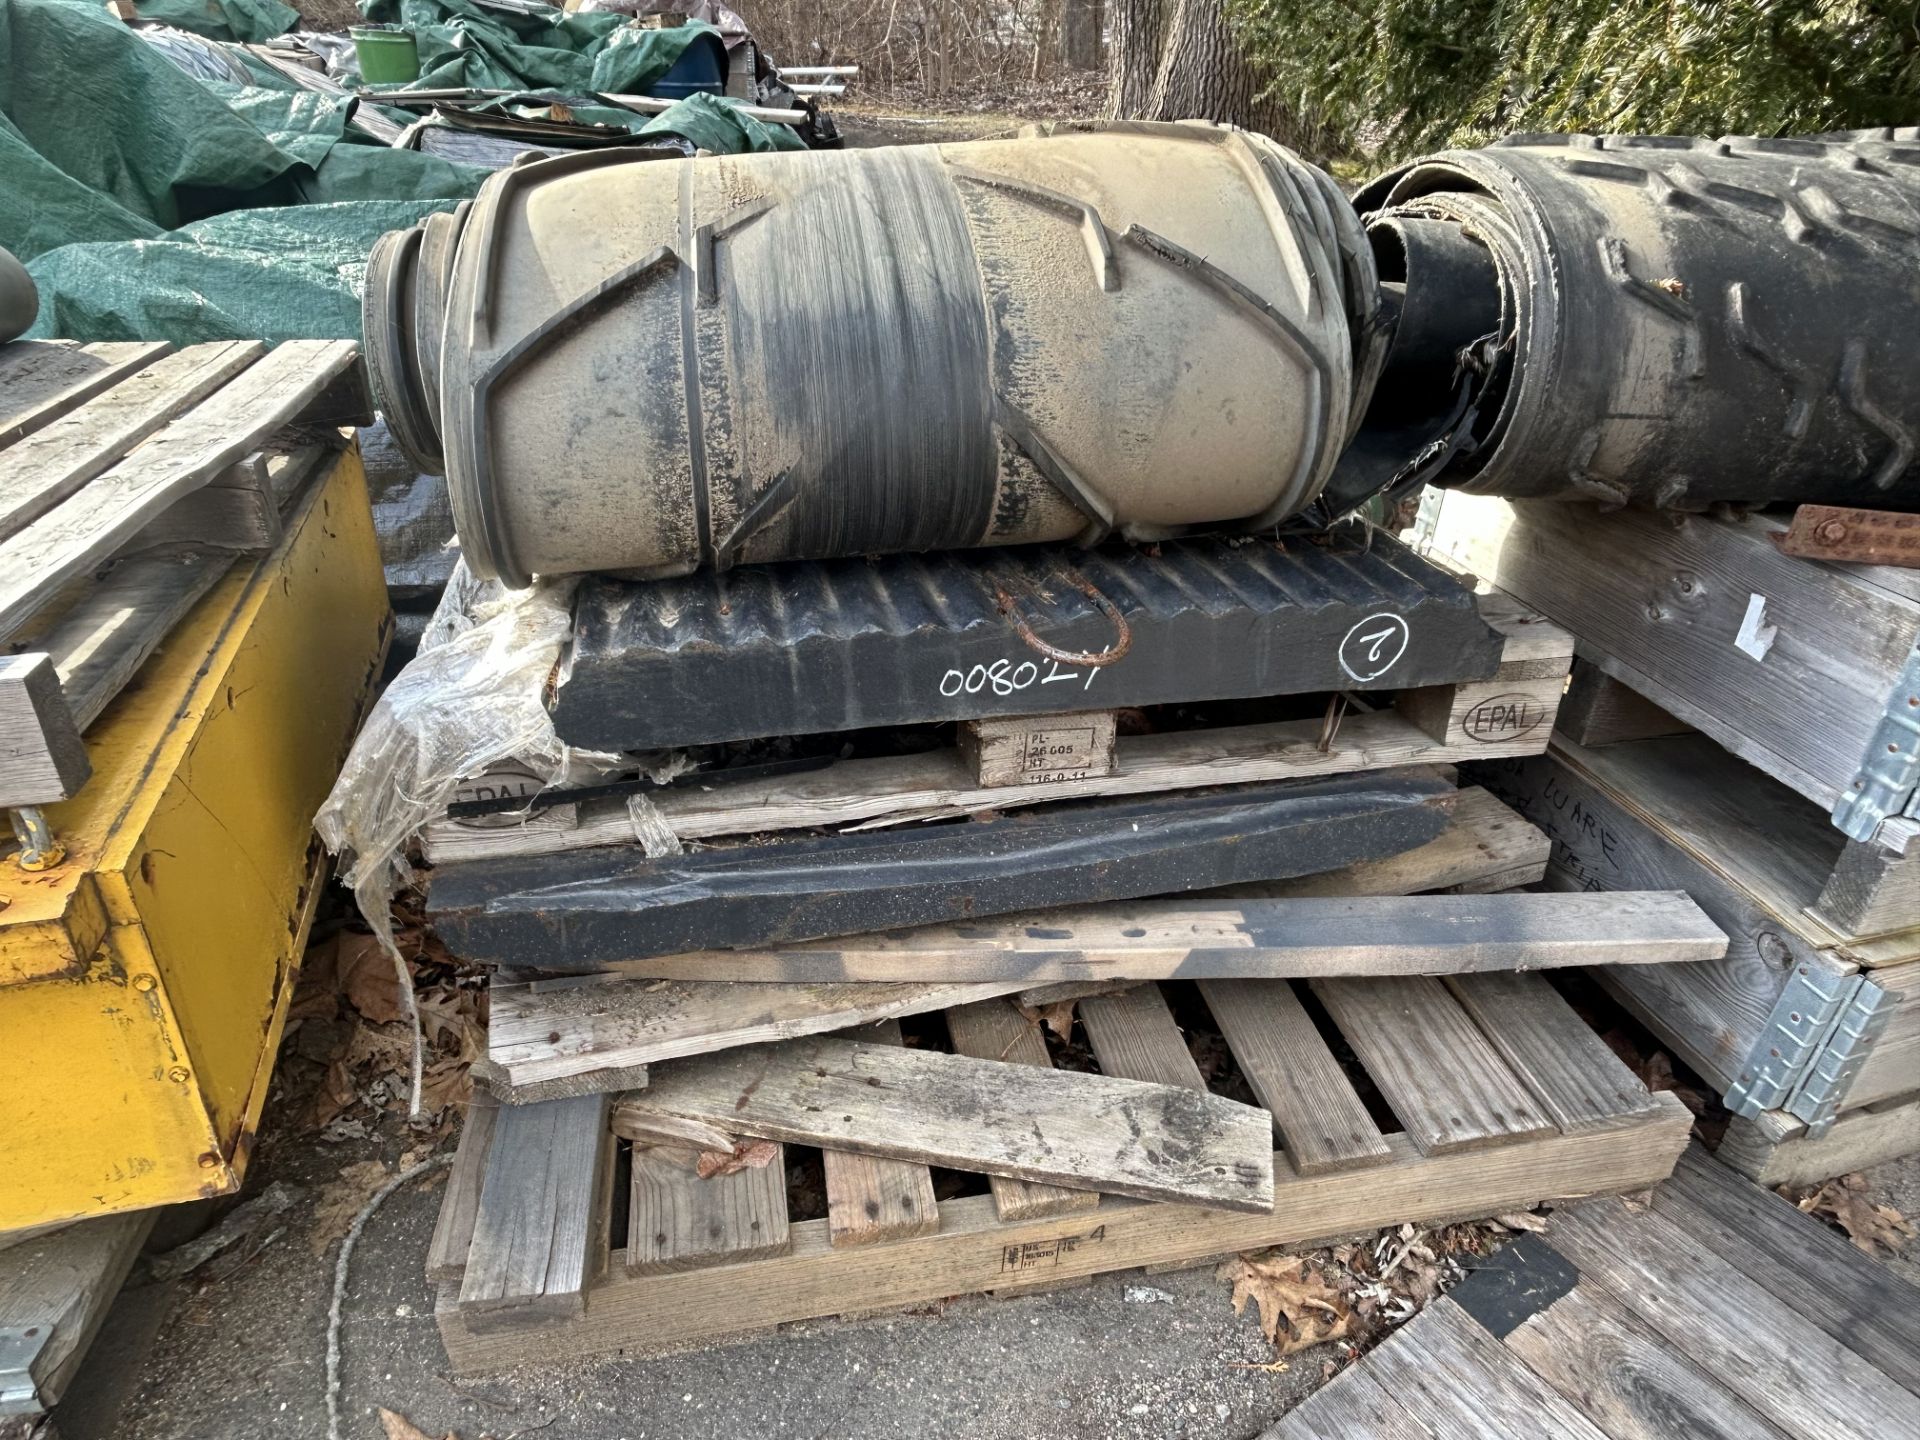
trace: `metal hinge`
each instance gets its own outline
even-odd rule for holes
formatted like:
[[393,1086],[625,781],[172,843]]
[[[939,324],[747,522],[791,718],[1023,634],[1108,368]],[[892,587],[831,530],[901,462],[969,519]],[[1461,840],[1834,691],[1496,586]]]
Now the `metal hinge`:
[[1853,784],[1839,799],[1832,810],[1832,822],[1849,837],[1866,843],[1873,840],[1882,821],[1903,811],[1914,794],[1920,775],[1920,703],[1920,648],[1917,644],[1888,694],[1882,716],[1868,743]]
[[1829,1032],[1783,1108],[1807,1125],[1809,1135],[1816,1138],[1830,1129],[1845,1096],[1871,1052],[1873,1043],[1886,1027],[1896,1009],[1899,997],[1862,976],[1834,1017]]
[[38,1383],[34,1374],[34,1368],[53,1333],[53,1325],[43,1324],[29,1327],[0,1327],[0,1416],[36,1412],[40,1409]]
[[1735,1114],[1749,1119],[1785,1104],[1808,1069],[1861,980],[1857,973],[1838,975],[1804,962],[1793,968],[1735,1084],[1727,1092],[1724,1103]]

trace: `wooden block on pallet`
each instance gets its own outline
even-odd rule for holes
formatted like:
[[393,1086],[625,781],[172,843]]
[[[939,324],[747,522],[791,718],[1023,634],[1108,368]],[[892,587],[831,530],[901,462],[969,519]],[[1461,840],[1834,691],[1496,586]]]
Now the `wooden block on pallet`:
[[730,1264],[785,1252],[790,1244],[784,1146],[774,1145],[771,1161],[727,1174],[699,1175],[700,1151],[684,1146],[636,1144],[633,1148],[626,1265],[633,1274],[667,1273],[710,1265]]
[[0,657],[0,807],[44,806],[73,796],[91,774],[91,765],[78,728],[66,702],[53,661],[45,652]]
[[1730,1123],[1715,1152],[1717,1160],[1765,1187],[1810,1184],[1920,1152],[1920,1094],[1843,1110],[1822,1136],[1811,1136],[1805,1123],[1774,1109],[1751,1119],[1736,1117]]
[[747,1136],[846,1149],[1042,1183],[1244,1210],[1265,1210],[1272,1198],[1270,1119],[1258,1109],[1208,1094],[1091,1074],[819,1037],[689,1059],[660,1067],[647,1090],[624,1097],[616,1111],[615,1128],[626,1134],[631,1116],[645,1129],[654,1115],[684,1118]]
[[[1005,999],[989,999],[949,1008],[945,1013],[950,1040],[956,1054],[1048,1069],[1053,1065],[1040,1029]],[[1084,1188],[1068,1188],[1007,1175],[989,1176],[989,1184],[997,1212],[1002,1220],[1016,1220],[1092,1210],[1099,1205],[1099,1194]]]
[[[933,1233],[940,1223],[930,1167],[924,1164],[829,1148],[822,1151],[830,1242],[836,1246],[858,1245]],[[904,1042],[898,1020],[891,1019],[844,1034],[848,1038],[876,1044],[900,1046]]]
[[279,502],[264,453],[256,452],[226,468],[197,490],[188,493],[166,508],[133,539],[130,548],[144,549],[162,545],[187,545],[239,552],[265,551],[277,544],[283,532]]
[[1392,1152],[1360,1097],[1287,980],[1202,980],[1200,990],[1245,1078],[1272,1117],[1296,1174],[1312,1175],[1385,1164]]
[[1503,1145],[1554,1132],[1554,1125],[1440,981],[1426,976],[1314,982],[1314,990],[1415,1143],[1428,1155]]
[[994,717],[963,722],[958,733],[958,750],[981,786],[1057,784],[1111,774],[1114,764],[1116,731],[1115,714],[1109,710],[1054,715]]
[[1597,666],[1577,659],[1556,722],[1557,730],[1582,746],[1592,747],[1691,732],[1693,727],[1676,718]]
[[604,1230],[612,1152],[605,1096],[597,1095],[524,1106],[503,1106],[497,1111],[460,1292],[460,1304],[478,1323],[534,1321],[579,1314],[586,1285],[594,1279],[605,1255]]

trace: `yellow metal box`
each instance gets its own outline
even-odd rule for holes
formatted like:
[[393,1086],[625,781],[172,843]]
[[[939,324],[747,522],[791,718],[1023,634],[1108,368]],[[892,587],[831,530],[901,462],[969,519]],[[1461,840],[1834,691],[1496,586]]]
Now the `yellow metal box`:
[[33,875],[0,857],[0,1052],[9,1084],[0,1131],[0,1231],[229,1193],[241,1184],[324,867],[310,825],[341,764],[383,661],[392,626],[361,465],[353,452],[334,460],[293,509],[281,544],[263,559],[243,559],[190,611],[86,734],[94,773],[76,797],[45,812],[67,852],[61,864]]

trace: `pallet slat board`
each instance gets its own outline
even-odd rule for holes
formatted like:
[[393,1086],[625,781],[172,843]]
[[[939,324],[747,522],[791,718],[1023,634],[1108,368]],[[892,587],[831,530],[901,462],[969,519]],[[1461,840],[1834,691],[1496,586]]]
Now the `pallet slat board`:
[[108,342],[77,346],[61,342],[13,342],[0,355],[0,450],[46,427],[170,351],[169,342]]
[[[1900,1326],[1920,1311],[1920,1294],[1791,1206],[1739,1179],[1692,1146],[1673,1180],[1656,1191],[1652,1209],[1610,1197],[1554,1211],[1544,1235],[1524,1235],[1482,1263],[1466,1280],[1269,1429],[1261,1440],[1347,1440],[1354,1436],[1485,1436],[1508,1440],[1577,1436],[1607,1440],[1877,1440],[1920,1430],[1912,1345],[1877,1328],[1888,1315]],[[1766,1238],[1758,1248],[1740,1242],[1740,1229],[1751,1224]]]
[[[864,1244],[931,1233],[939,1227],[937,1204],[930,1167],[921,1163],[827,1148],[822,1153],[830,1238],[835,1246]],[[897,1046],[903,1044],[900,1022],[891,1019],[847,1033],[846,1038]]]
[[[1275,1179],[1272,1200],[1257,1213],[1106,1195],[1094,1209],[1011,1220],[1002,1218],[990,1193],[940,1200],[924,1233],[835,1244],[835,1217],[792,1219],[785,1253],[666,1274],[632,1275],[627,1254],[616,1248],[580,1315],[529,1316],[507,1329],[496,1314],[469,1311],[453,1287],[443,1287],[438,1318],[456,1369],[464,1373],[591,1353],[676,1348],[812,1316],[915,1304],[956,1293],[1039,1288],[1137,1264],[1167,1266],[1280,1243],[1329,1238],[1388,1223],[1509,1210],[1553,1197],[1642,1189],[1668,1173],[1685,1142],[1691,1116],[1673,1097],[1635,1095],[1609,1126],[1581,1125],[1494,1136],[1483,1149],[1425,1155],[1407,1134],[1385,1134],[1383,1161],[1361,1174],[1301,1175],[1286,1151],[1271,1151]],[[1104,1070],[1134,1072],[1198,1101],[1199,1074],[1160,988],[1151,985],[1084,1000],[1086,1036]],[[709,1143],[724,1148],[741,1112],[733,1107],[750,1084],[749,1112],[777,1077],[754,1059],[690,1117]],[[648,1141],[665,1134],[642,1092],[622,1102],[620,1128]],[[869,1122],[841,1120],[857,1110],[833,1100],[802,1116],[809,1134],[838,1125],[851,1136]],[[882,1045],[811,1039],[789,1048],[839,1047],[936,1063],[952,1057]],[[1563,1004],[1542,976],[1523,976],[1530,1011]],[[1492,1048],[1491,1087],[1503,1097],[1516,1082]],[[1102,1078],[1057,1071],[1029,1082],[1051,1088]],[[1024,1033],[1038,1036],[1006,1001],[994,1001]],[[1274,1117],[1252,1110],[1270,1147]],[[860,1096],[888,1094],[857,1083],[835,1091]],[[974,1063],[1012,1073],[1024,1067],[985,1060]],[[756,1297],[749,1314],[738,1304],[741,1293]]]
[[638,979],[812,983],[940,980],[974,982],[1189,978],[1286,978],[1539,969],[1567,965],[1644,966],[1724,956],[1728,938],[1684,892],[1649,892],[1278,898],[1200,904],[1184,899],[1114,903],[756,949],[710,950],[611,962],[605,970]]
[[785,1253],[789,1240],[784,1147],[775,1144],[770,1161],[726,1174],[700,1177],[698,1168],[701,1152],[687,1146],[637,1145],[633,1149],[627,1269],[634,1274],[664,1273]]

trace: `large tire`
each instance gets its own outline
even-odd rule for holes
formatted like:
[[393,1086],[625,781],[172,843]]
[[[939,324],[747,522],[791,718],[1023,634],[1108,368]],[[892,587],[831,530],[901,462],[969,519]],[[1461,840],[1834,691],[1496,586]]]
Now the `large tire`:
[[23,265],[8,250],[0,249],[0,343],[9,342],[17,338],[32,326],[38,313],[38,293],[33,280]]
[[1920,130],[1898,129],[1799,139],[1521,135],[1479,151],[1440,153],[1378,179],[1356,198],[1371,224],[1406,216],[1451,220],[1490,250],[1501,279],[1506,369],[1488,389],[1475,432],[1436,482],[1476,493],[1561,497],[1694,510],[1715,504],[1813,501],[1920,509],[1920,367],[1912,363],[1920,301]]

